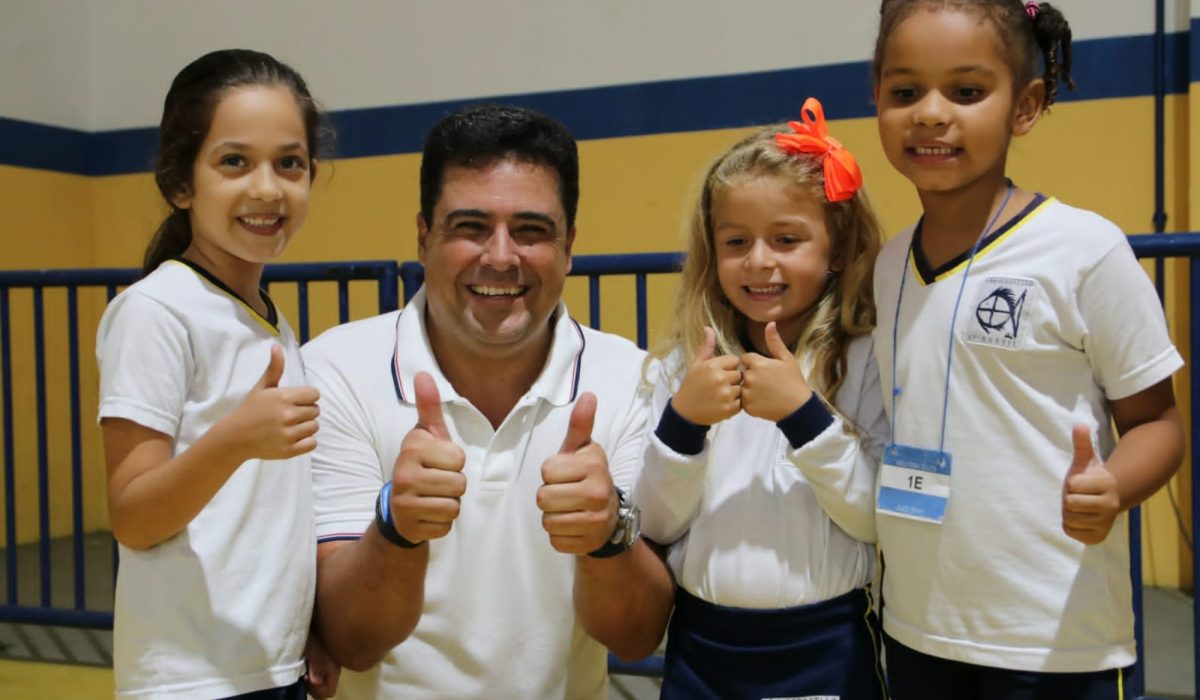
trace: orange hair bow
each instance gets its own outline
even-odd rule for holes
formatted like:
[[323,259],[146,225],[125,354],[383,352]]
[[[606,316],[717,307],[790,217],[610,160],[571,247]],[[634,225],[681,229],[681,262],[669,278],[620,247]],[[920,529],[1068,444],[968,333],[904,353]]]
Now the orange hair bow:
[[862,185],[863,181],[860,169],[853,155],[837,140],[829,135],[821,103],[815,98],[810,97],[804,103],[801,110],[802,123],[794,121],[787,123],[794,133],[779,133],[775,135],[776,144],[785,152],[791,154],[813,154],[822,156],[825,191],[828,201],[833,202],[850,199]]

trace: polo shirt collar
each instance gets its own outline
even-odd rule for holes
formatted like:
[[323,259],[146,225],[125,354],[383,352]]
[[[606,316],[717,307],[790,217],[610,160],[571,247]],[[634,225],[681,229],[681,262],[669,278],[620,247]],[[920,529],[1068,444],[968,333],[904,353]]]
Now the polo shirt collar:
[[[463,400],[443,374],[432,352],[425,326],[426,295],[423,287],[410,301],[397,317],[395,342],[391,363],[391,376],[397,397],[402,403],[411,404],[415,401],[413,377],[424,370],[434,378],[442,401]],[[560,406],[572,403],[577,397],[585,342],[584,334],[578,323],[569,316],[565,304],[560,301],[550,321],[553,327],[553,336],[547,362],[529,390],[528,396],[533,399],[543,399],[551,404]],[[405,343],[401,347],[400,338],[406,338]]]

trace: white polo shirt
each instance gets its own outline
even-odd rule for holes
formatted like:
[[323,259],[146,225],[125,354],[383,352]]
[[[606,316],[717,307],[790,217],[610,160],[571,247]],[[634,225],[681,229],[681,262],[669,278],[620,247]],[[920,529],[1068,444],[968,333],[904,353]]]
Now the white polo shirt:
[[[122,546],[115,598],[114,664],[118,698],[202,700],[294,684],[304,671],[302,656],[315,592],[315,556],[309,455],[283,460],[249,460],[241,465],[181,533],[143,552]],[[170,261],[117,296],[106,309],[98,330],[97,357],[100,368],[99,418],[124,418],[172,437],[172,456],[185,451],[217,421],[236,409],[267,368],[272,344],[284,348],[285,365],[280,387],[305,384],[301,356],[294,335],[284,319],[262,319],[216,279],[179,261]]]
[[424,326],[425,296],[422,290],[404,310],[336,327],[304,346],[308,377],[322,391],[319,445],[313,455],[317,535],[321,541],[359,537],[373,521],[375,500],[384,481],[390,479],[402,440],[417,420],[412,377],[424,370],[436,380],[450,437],[465,450],[467,489],[450,535],[431,541],[423,614],[413,634],[368,673],[342,672],[338,698],[605,698],[607,691],[606,650],[576,623],[573,605],[574,556],[555,552],[543,527],[536,501],[544,461],[560,450],[575,398],[586,391],[599,398],[592,439],[604,449],[615,484],[628,491],[641,461],[647,410],[639,372],[645,354],[625,339],[579,326],[560,304],[552,320],[554,337],[544,370],[496,431],[486,417],[453,389],[432,356]]
[[[963,286],[966,257],[932,271],[909,255],[912,228],[886,244],[875,266],[877,322],[875,349],[897,443],[937,450],[941,433],[951,319],[962,288],[955,331],[945,441],[952,460],[949,500],[940,526],[879,512],[877,530],[886,565],[883,590],[885,631],[906,646],[931,655],[987,666],[1043,672],[1086,672],[1126,666],[1135,660],[1126,514],[1120,515],[1104,543],[1088,547],[1064,534],[1061,521],[1062,484],[1073,457],[1072,425],[1087,424],[1104,460],[1114,448],[1109,402],[1136,394],[1171,376],[1183,363],[1170,340],[1156,293],[1119,228],[1099,216],[1040,196],[1020,214],[982,243]],[[902,270],[908,268],[900,303],[896,348],[896,410],[892,414],[893,338]]]

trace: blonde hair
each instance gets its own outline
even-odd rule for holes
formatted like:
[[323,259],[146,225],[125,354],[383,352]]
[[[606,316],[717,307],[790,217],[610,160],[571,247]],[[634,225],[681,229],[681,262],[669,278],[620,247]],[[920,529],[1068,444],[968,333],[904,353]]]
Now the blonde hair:
[[845,350],[851,339],[870,332],[876,323],[873,296],[873,266],[881,244],[879,223],[861,187],[851,199],[830,203],[825,196],[821,155],[788,154],[775,145],[775,133],[791,133],[785,123],[765,128],[737,143],[711,166],[704,180],[691,219],[686,256],[671,327],[666,337],[652,351],[652,356],[662,358],[681,347],[684,357],[681,372],[691,365],[703,341],[703,328],[708,325],[715,330],[717,354],[741,354],[747,319],[725,298],[717,277],[711,218],[712,200],[719,191],[757,177],[781,177],[802,188],[821,203],[831,243],[830,259],[839,269],[809,315],[797,344],[797,356],[810,368],[807,379],[815,391],[831,402],[845,379]]

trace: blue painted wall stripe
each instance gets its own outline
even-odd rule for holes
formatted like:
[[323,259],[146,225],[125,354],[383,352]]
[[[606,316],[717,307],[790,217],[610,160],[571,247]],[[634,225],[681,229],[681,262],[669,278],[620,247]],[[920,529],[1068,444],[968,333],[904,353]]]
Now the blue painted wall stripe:
[[[870,64],[863,61],[726,76],[707,77],[493,97],[496,101],[536,108],[564,121],[581,140],[740,127],[794,118],[805,96],[820,96],[830,119],[872,117]],[[0,163],[94,176],[151,171],[156,144],[156,127],[90,133],[0,118]],[[427,131],[438,118],[460,106],[478,101],[474,99],[338,111],[330,115],[338,136],[335,158],[349,158],[418,152]],[[1060,93],[1060,102],[1150,95],[1153,91],[1153,35],[1139,35],[1077,42],[1074,48],[1074,71],[1080,90]],[[1189,31],[1166,36],[1166,88],[1169,93],[1187,93],[1190,75],[1200,76],[1200,58],[1191,55]],[[1192,32],[1198,31],[1200,20],[1192,20]]]
[[94,135],[81,131],[0,117],[0,164],[78,174],[88,174],[88,155]]

